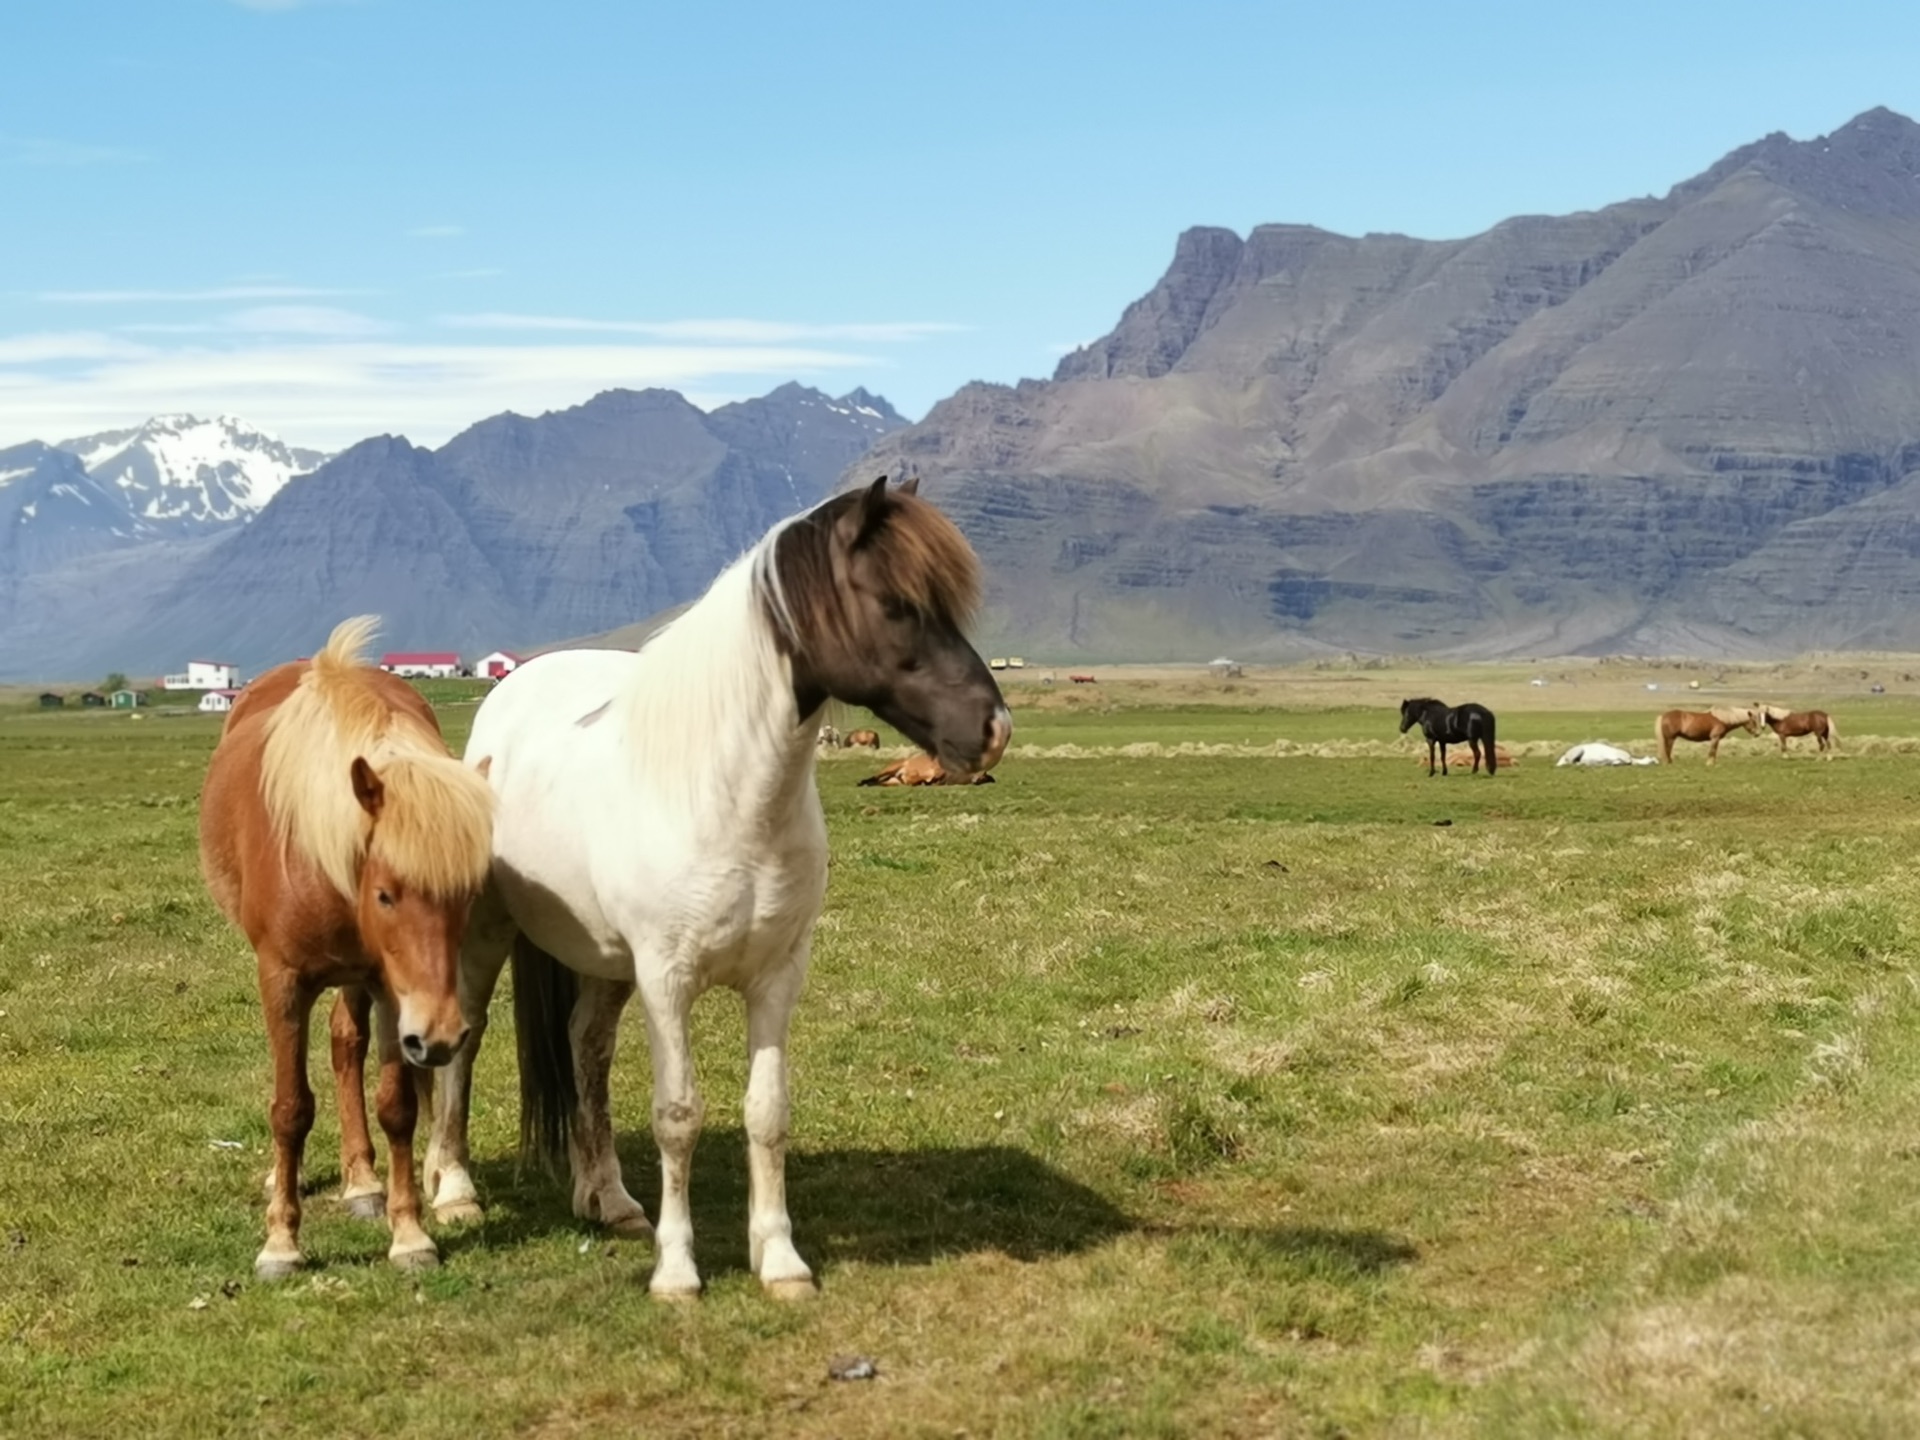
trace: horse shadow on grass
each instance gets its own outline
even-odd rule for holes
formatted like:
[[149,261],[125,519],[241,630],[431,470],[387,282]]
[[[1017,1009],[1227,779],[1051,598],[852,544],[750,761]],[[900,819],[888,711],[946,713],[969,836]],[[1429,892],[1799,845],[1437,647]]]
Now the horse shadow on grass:
[[[790,1151],[787,1172],[789,1206],[800,1250],[823,1276],[838,1265],[923,1266],[969,1254],[995,1252],[1023,1262],[1083,1253],[1132,1235],[1294,1273],[1361,1279],[1417,1260],[1415,1247],[1378,1230],[1307,1227],[1231,1227],[1207,1221],[1188,1226],[1132,1218],[1102,1194],[1020,1148],[989,1146]],[[472,1169],[489,1218],[472,1231],[436,1227],[436,1236],[449,1259],[468,1247],[507,1248],[555,1234],[598,1234],[600,1229],[572,1215],[568,1185],[537,1167],[503,1157],[477,1160]],[[708,1130],[695,1153],[691,1190],[698,1262],[709,1279],[746,1271],[747,1182],[744,1132],[725,1128]],[[644,1133],[620,1147],[628,1188],[657,1219],[658,1159]]]

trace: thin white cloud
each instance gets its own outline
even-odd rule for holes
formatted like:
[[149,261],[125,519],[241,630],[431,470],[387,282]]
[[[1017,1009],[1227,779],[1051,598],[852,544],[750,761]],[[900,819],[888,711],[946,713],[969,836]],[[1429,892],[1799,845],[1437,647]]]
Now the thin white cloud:
[[441,317],[441,323],[457,328],[514,331],[628,334],[686,343],[751,344],[783,344],[807,342],[896,343],[918,340],[933,335],[965,331],[966,326],[938,322],[909,322],[805,324],[735,318],[664,321],[630,321],[492,312]]
[[509,410],[530,414],[572,406],[609,387],[671,387],[703,404],[760,392],[790,378],[821,380],[848,369],[870,372],[883,363],[872,357],[832,348],[785,345],[413,344],[373,340],[322,342],[272,338],[256,343],[211,341],[144,346],[117,336],[0,336],[0,444],[122,427],[156,414],[205,411],[239,414],[297,443],[336,448],[381,432],[405,433],[419,443],[438,443],[485,416]]
[[35,298],[46,303],[85,304],[193,303],[264,300],[326,299],[365,296],[367,291],[264,284],[244,284],[199,289],[97,290],[39,292]]
[[37,167],[73,167],[141,163],[149,159],[143,152],[117,147],[92,145],[40,137],[0,136],[0,164]]
[[240,311],[224,318],[224,328],[244,333],[344,338],[357,338],[385,333],[392,327],[371,317],[332,307],[314,306],[266,306]]
[[0,336],[0,366],[38,365],[53,362],[95,361],[134,358],[152,353],[149,348],[113,335],[84,331],[80,332],[53,332]]
[[408,237],[430,239],[453,238],[465,235],[466,231],[464,226],[456,224],[434,224],[410,228],[404,232]]

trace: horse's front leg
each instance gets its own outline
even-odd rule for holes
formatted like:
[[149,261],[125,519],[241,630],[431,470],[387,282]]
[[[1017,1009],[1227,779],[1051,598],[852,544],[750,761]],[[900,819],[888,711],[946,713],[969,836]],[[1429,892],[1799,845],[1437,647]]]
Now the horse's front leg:
[[1718,747],[1726,732],[1722,730],[1716,730],[1710,734],[1710,740],[1707,764],[1711,766],[1716,762]]
[[1436,742],[1429,738],[1429,777],[1432,778],[1436,773],[1435,765],[1436,751]]
[[749,1218],[750,1265],[768,1293],[778,1299],[804,1299],[817,1292],[812,1273],[794,1247],[786,1200],[784,1168],[789,1126],[789,1105],[786,1050],[791,1015],[804,983],[808,952],[804,942],[794,958],[746,991],[749,1073],[744,1110],[750,1177]]
[[577,1102],[569,1139],[569,1158],[573,1181],[573,1207],[575,1215],[602,1223],[618,1235],[639,1239],[653,1236],[643,1206],[626,1189],[620,1168],[610,1111],[610,1076],[621,1015],[636,987],[632,982],[607,980],[583,975],[569,1024]]
[[684,973],[668,959],[640,953],[640,991],[649,1033],[653,1080],[652,1123],[661,1159],[661,1198],[656,1227],[656,1265],[648,1288],[658,1298],[684,1299],[697,1297],[701,1284],[694,1258],[689,1192],[691,1158],[704,1120],[704,1105],[696,1086],[689,1032],[689,1017],[694,995],[684,981]]
[[516,932],[497,893],[490,888],[474,904],[462,944],[458,989],[463,1018],[469,1027],[468,1039],[441,1072],[442,1089],[434,1109],[424,1165],[425,1184],[436,1219],[443,1223],[478,1221],[484,1216],[471,1175],[468,1130],[473,1070],[486,1028],[490,1001]]
[[286,1278],[305,1263],[297,1242],[301,1220],[300,1173],[304,1145],[314,1120],[314,1098],[307,1075],[309,1016],[318,991],[274,957],[262,953],[259,958],[259,979],[264,1015],[274,1062],[274,1097],[270,1111],[275,1153],[274,1173],[269,1177],[265,1243],[255,1262],[255,1275],[264,1282]]
[[340,1129],[341,1159],[341,1201],[350,1214],[362,1219],[378,1219],[385,1212],[385,1191],[377,1172],[365,1102],[365,1061],[369,1046],[372,993],[362,985],[342,986],[330,1016],[330,1048]]
[[1448,744],[1445,740],[1439,743],[1440,772],[1443,777],[1449,775],[1447,756]]
[[427,1268],[439,1264],[436,1246],[421,1224],[419,1195],[414,1167],[413,1142],[418,1113],[418,1096],[410,1068],[403,1059],[398,1039],[396,1007],[383,995],[376,1004],[380,1068],[376,1107],[378,1118],[389,1144],[390,1157],[387,1214],[391,1235],[389,1260],[406,1269]]

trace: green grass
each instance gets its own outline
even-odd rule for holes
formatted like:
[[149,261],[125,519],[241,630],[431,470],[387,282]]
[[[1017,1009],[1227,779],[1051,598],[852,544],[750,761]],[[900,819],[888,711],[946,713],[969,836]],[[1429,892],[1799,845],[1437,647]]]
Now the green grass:
[[[1428,780],[1390,711],[1095,706],[1021,711],[1016,742],[1062,753],[1009,760],[992,788],[860,790],[852,758],[821,766],[835,855],[812,981],[796,1019],[791,1213],[824,1293],[801,1309],[765,1301],[745,1269],[741,1017],[730,995],[696,1013],[709,1130],[697,1155],[693,1198],[707,1297],[688,1310],[648,1301],[646,1247],[609,1242],[573,1220],[558,1185],[514,1170],[513,1064],[506,1006],[481,1063],[474,1135],[488,1223],[441,1234],[445,1267],[416,1280],[386,1266],[384,1233],[330,1205],[337,1144],[328,1105],[310,1145],[309,1273],[277,1288],[249,1279],[261,1232],[268,1071],[248,952],[204,898],[194,856],[195,801],[217,718],[0,715],[0,1433],[27,1435],[651,1434],[940,1435],[1891,1435],[1920,1429],[1920,991],[1917,986],[1920,709],[1896,698],[1848,706],[1848,734],[1883,740],[1827,765],[1729,739],[1720,767],[1564,772],[1529,751],[1509,775]],[[614,1096],[631,1186],[655,1205],[642,1033],[630,1026]],[[1547,746],[1600,736],[1640,743],[1646,714],[1501,710],[1503,743]],[[1278,739],[1360,755],[1123,755],[1122,746],[1266,746]],[[880,1380],[829,1383],[830,1356],[873,1355]],[[456,744],[473,709],[444,696]]]

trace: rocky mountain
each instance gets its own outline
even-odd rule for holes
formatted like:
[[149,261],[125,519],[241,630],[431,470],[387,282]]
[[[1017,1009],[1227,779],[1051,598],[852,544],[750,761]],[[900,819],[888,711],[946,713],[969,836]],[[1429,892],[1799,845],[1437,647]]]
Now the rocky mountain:
[[37,441],[0,450],[0,596],[24,576],[41,573],[100,551],[132,543],[136,527],[116,494],[94,480],[75,456]]
[[[116,668],[143,675],[205,650],[252,670],[311,649],[340,617],[369,610],[383,616],[383,642],[395,649],[456,649],[468,655],[604,630],[695,597],[718,570],[777,520],[826,496],[840,473],[877,438],[904,423],[885,401],[861,391],[836,399],[796,384],[704,413],[672,391],[609,391],[573,409],[530,418],[509,414],[483,420],[433,451],[392,436],[367,440],[283,485],[245,526],[103,553],[107,546],[24,576],[0,595],[0,674],[54,676]],[[78,458],[40,447],[61,474],[107,491],[78,468]]]
[[1348,648],[1488,654],[1625,650],[1730,653],[1920,644],[1920,192],[1920,125],[1878,109],[1815,141],[1769,135],[1667,193],[1565,217],[1519,217],[1462,241],[1342,236],[1301,224],[1187,231],[1165,275],[1104,338],[1064,358],[1051,381],[969,386],[878,445],[858,472],[912,466],[980,546],[992,577],[987,633],[995,646],[1094,657],[1194,655],[1228,645],[1256,657]]
[[178,533],[243,521],[260,511],[294,476],[314,470],[328,458],[324,452],[292,447],[230,415],[204,421],[190,415],[157,416],[138,428],[107,432],[62,442],[56,447],[77,457],[96,481],[120,494],[133,518],[148,530]]

